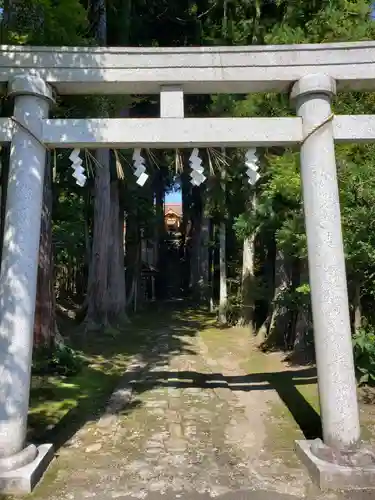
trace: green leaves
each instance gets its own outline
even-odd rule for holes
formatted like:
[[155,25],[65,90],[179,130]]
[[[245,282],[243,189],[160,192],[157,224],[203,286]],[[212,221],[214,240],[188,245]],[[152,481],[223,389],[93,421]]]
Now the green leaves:
[[18,44],[49,45],[78,45],[87,44],[88,41],[85,35],[87,31],[88,25],[86,12],[79,0],[60,0],[58,3],[53,0],[25,0],[18,2],[11,3],[12,12],[7,15],[9,15],[9,24],[7,27],[7,37],[6,42]]
[[353,344],[355,363],[358,374],[358,381],[360,385],[367,384],[375,384],[375,331],[371,328],[367,327],[359,330],[353,337]]
[[80,355],[66,344],[56,344],[52,346],[41,346],[35,349],[33,356],[32,369],[33,375],[57,375],[70,376],[79,373],[83,365],[83,360]]

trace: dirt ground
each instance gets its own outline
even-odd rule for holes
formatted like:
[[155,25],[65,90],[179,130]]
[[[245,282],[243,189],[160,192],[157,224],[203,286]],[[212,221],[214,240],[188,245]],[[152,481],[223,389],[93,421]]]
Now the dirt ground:
[[[141,378],[133,382],[133,396],[131,402],[115,420],[105,424],[96,417],[88,421],[58,452],[43,481],[31,496],[36,500],[80,500],[85,498],[116,499],[135,498],[140,499],[179,498],[183,500],[216,497],[253,500],[336,499],[370,500],[375,493],[323,494],[311,483],[307,473],[296,457],[293,448],[295,439],[316,436],[320,430],[315,369],[308,366],[289,366],[281,353],[264,354],[257,349],[247,329],[218,329],[201,316],[182,315],[176,315],[171,325],[149,332],[152,347],[147,354],[146,367]],[[367,438],[372,439],[375,434],[375,405],[362,405],[361,416]]]

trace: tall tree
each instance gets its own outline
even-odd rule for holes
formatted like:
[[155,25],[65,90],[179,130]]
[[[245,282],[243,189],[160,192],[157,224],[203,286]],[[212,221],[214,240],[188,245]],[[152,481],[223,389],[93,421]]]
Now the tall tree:
[[[219,228],[219,266],[220,280],[219,303],[219,321],[222,325],[227,323],[228,292],[227,285],[227,260],[226,255],[227,247],[226,230],[227,232],[225,212],[221,217]],[[221,180],[221,188],[223,200],[226,200],[226,167],[223,165],[220,172]],[[225,149],[222,149],[223,154],[225,154]]]
[[[2,42],[15,44],[26,43],[37,45],[42,44],[80,44],[83,40],[83,33],[87,25],[86,14],[78,0],[62,0],[57,7],[52,0],[33,0],[29,1],[13,0],[5,0],[2,5],[1,32]],[[34,333],[35,343],[51,345],[56,338],[57,328],[55,312],[55,295],[52,238],[52,196],[51,155],[48,155],[49,161],[46,166],[43,195],[43,205],[41,227],[36,309]],[[9,148],[3,148],[2,155],[2,203],[1,216],[3,225],[5,213],[7,170]],[[4,108],[10,107],[5,101]],[[3,110],[9,113],[9,108]]]
[[39,251],[39,260],[37,284],[37,291],[35,317],[34,332],[34,342],[36,346],[43,345],[51,347],[58,329],[56,321],[56,313],[55,309],[56,301],[55,297],[53,256],[52,237],[52,171],[51,152],[48,155],[44,179],[40,242]]
[[[91,260],[88,279],[87,296],[87,314],[86,319],[89,329],[108,325],[108,291],[109,243],[111,232],[110,222],[111,218],[111,204],[110,149],[102,148],[95,152],[97,162],[95,166],[94,211],[94,222]],[[90,19],[95,28],[95,35],[98,45],[105,46],[107,41],[107,13],[105,0],[92,0],[91,6]],[[99,117],[109,117],[107,98],[101,96],[98,100]]]
[[[243,308],[240,320],[240,324],[253,326],[255,303],[255,295],[254,291],[255,287],[255,236],[254,231],[243,238],[242,265],[241,287]],[[256,196],[254,191],[251,196],[251,200],[248,206],[248,210],[253,211],[255,210],[256,202]]]

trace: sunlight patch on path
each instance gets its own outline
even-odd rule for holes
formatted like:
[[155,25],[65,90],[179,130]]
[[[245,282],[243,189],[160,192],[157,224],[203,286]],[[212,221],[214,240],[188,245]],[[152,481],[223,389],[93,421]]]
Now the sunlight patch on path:
[[[256,351],[247,332],[243,329],[215,330],[210,322],[179,315],[174,323],[165,328],[151,332],[153,348],[147,361],[147,369],[135,384],[132,401],[112,426],[102,429],[95,421],[87,423],[60,452],[57,460],[50,470],[47,478],[32,496],[39,500],[77,500],[96,497],[105,500],[116,498],[156,500],[160,497],[184,500],[217,497],[230,500],[286,500],[299,499],[338,500],[337,495],[323,496],[312,486],[305,470],[294,457],[293,436],[287,436],[281,443],[279,434],[273,432],[284,420],[284,416],[275,414],[275,407],[282,408],[283,402],[275,389],[269,386],[269,377],[283,367],[275,356],[268,357]],[[246,368],[251,361],[252,371]]]

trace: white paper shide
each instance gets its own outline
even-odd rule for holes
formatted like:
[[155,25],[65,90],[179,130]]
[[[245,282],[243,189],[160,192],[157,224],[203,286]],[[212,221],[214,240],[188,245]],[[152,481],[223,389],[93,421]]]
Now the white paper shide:
[[192,170],[190,176],[191,180],[190,181],[194,186],[198,186],[202,184],[206,179],[204,173],[204,168],[202,165],[202,160],[199,156],[199,149],[195,147],[189,159],[190,166]]
[[145,160],[142,156],[141,153],[141,149],[134,149],[133,156],[134,174],[137,178],[136,182],[139,186],[143,186],[147,180],[149,176],[146,172]]
[[258,180],[259,180],[260,176],[258,172],[259,167],[258,165],[259,159],[256,153],[256,149],[252,148],[246,152],[245,157],[245,164],[247,168],[246,173],[248,177],[248,181],[250,185],[255,185]]
[[73,176],[76,180],[76,184],[80,186],[80,187],[84,187],[87,179],[85,175],[84,174],[85,170],[83,166],[82,167],[83,161],[79,156],[80,154],[80,150],[81,149],[77,148],[72,151],[72,152],[69,157],[72,163],[71,167],[73,168],[74,172],[73,171]]

